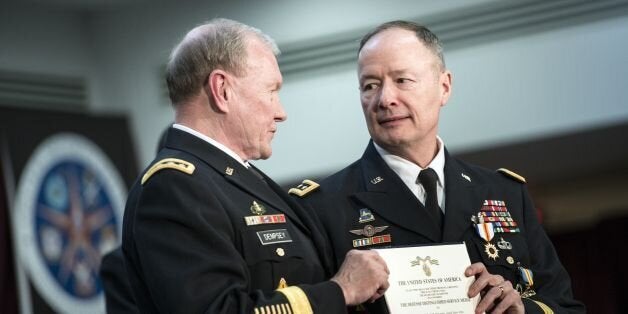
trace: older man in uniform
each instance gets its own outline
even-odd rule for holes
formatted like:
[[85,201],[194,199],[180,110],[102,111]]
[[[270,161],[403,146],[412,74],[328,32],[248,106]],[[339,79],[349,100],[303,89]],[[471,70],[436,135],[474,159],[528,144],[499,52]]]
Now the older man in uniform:
[[[538,221],[522,177],[504,168],[494,172],[464,162],[449,155],[437,133],[440,109],[447,103],[452,89],[451,74],[446,68],[438,38],[426,28],[410,22],[395,21],[381,25],[362,39],[359,51],[358,70],[362,108],[372,140],[359,160],[318,184],[307,180],[291,192],[298,195],[313,208],[332,243],[338,263],[342,261],[345,253],[354,248],[363,249],[465,241],[472,264],[466,271],[466,276],[476,276],[476,281],[469,289],[469,296],[483,295],[476,309],[476,313],[521,313],[584,312],[583,306],[572,298],[569,276],[559,261],[553,247]],[[378,302],[375,312],[387,312],[382,302]]]
[[329,270],[329,260],[322,234],[298,205],[270,179],[250,164],[250,160],[269,158],[271,154],[270,143],[277,129],[277,123],[286,119],[278,94],[282,81],[276,59],[277,48],[270,38],[256,29],[231,20],[216,19],[189,32],[173,52],[167,68],[167,83],[176,114],[175,123],[168,132],[163,148],[131,189],[124,216],[122,249],[135,301],[141,312],[186,313],[344,313],[346,306],[378,298],[386,289],[388,275],[385,262],[376,254],[356,250],[348,253],[344,264],[334,276]]

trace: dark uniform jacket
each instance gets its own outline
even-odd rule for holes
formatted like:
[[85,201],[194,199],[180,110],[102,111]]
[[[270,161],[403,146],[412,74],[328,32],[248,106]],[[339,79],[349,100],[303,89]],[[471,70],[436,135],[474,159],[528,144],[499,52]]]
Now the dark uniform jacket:
[[106,304],[106,313],[125,314],[139,313],[135,303],[125,267],[122,251],[120,246],[111,252],[103,256],[100,269],[100,276],[102,281]]
[[300,207],[267,176],[259,177],[219,149],[197,137],[176,128],[168,131],[165,145],[140,181],[136,182],[130,192],[124,216],[122,246],[129,278],[138,307],[144,313],[306,313],[311,309],[315,313],[346,313],[342,291],[336,283],[324,280],[331,276],[326,270],[322,252],[324,243],[323,237]]
[[[550,241],[537,219],[535,209],[524,185],[511,177],[460,161],[452,157],[445,150],[445,216],[442,234],[423,206],[396,174],[383,160],[371,141],[361,159],[321,182],[319,188],[305,195],[302,199],[320,221],[332,245],[337,265],[341,263],[347,251],[354,248],[363,249],[465,241],[471,261],[484,263],[490,273],[501,275],[515,286],[519,284],[522,291],[527,291],[526,295],[537,294],[523,299],[527,313],[542,313],[550,309],[557,313],[570,312],[584,312],[584,307],[573,299],[569,276],[561,264]],[[487,241],[480,237],[471,218],[484,209],[492,209],[485,204],[498,204],[497,209],[503,213],[508,212],[513,223],[505,229],[513,232],[496,232],[487,254]],[[520,269],[530,270],[533,276],[532,287],[528,290]],[[382,301],[369,308],[374,312],[387,312]],[[353,234],[351,230],[357,231],[363,235]]]

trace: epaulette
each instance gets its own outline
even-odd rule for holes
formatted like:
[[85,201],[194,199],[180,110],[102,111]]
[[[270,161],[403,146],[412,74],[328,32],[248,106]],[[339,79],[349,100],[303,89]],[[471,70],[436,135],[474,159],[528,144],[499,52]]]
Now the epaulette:
[[496,170],[501,173],[522,183],[526,183],[526,179],[522,176],[512,171],[505,168],[500,168]]
[[150,167],[146,172],[142,178],[141,183],[143,186],[147,182],[149,178],[157,172],[163,169],[174,169],[183,172],[187,174],[193,174],[195,167],[192,163],[180,159],[174,158],[166,158],[157,162]]
[[304,197],[311,192],[317,189],[320,185],[317,183],[311,180],[305,179],[298,186],[289,190],[289,194],[294,194],[300,197]]

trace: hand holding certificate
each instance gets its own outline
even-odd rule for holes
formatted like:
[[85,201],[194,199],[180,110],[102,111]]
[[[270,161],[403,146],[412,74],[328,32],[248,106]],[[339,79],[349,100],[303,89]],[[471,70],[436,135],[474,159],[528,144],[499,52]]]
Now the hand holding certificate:
[[375,250],[385,261],[390,271],[389,280],[390,286],[385,294],[386,301],[390,312],[395,314],[404,313],[454,313],[458,314],[473,313],[479,301],[479,295],[471,299],[467,296],[469,287],[474,281],[475,277],[465,277],[465,269],[470,266],[470,261],[465,244],[451,244],[447,245],[438,245],[382,249]]

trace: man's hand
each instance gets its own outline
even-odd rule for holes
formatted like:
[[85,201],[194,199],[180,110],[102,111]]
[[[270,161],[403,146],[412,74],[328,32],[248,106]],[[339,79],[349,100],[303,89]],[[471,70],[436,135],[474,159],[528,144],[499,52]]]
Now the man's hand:
[[505,281],[503,277],[499,275],[493,275],[488,272],[484,264],[480,263],[474,263],[465,270],[466,277],[475,276],[476,278],[475,282],[469,287],[468,296],[472,298],[481,293],[481,300],[475,309],[475,313],[502,313],[517,314],[525,312],[524,305],[518,292],[513,287],[511,282]]
[[352,250],[347,253],[344,261],[339,270],[331,280],[337,283],[342,288],[346,305],[355,305],[360,304],[368,300],[374,301],[383,295],[389,286],[388,280],[389,271],[383,259],[374,251],[366,251]]

